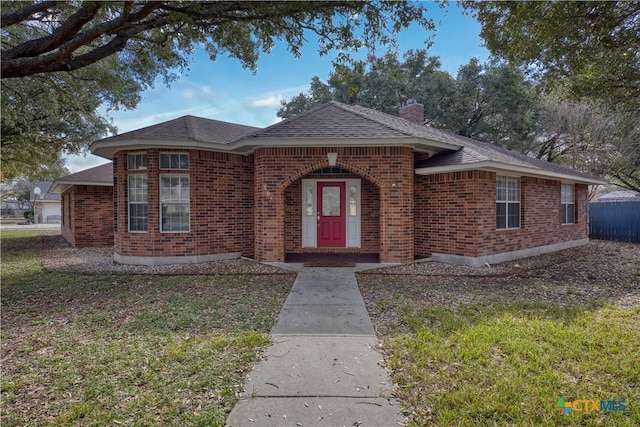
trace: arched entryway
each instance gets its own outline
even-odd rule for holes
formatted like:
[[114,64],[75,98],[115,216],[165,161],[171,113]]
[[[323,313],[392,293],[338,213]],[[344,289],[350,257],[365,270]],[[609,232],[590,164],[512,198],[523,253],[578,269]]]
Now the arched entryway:
[[380,191],[376,184],[351,171],[345,166],[323,167],[313,171],[297,179],[284,189],[284,206],[285,260],[296,262],[314,260],[349,260],[357,262],[378,262],[380,251]]
[[[361,238],[373,239],[366,250],[372,253],[378,248],[380,262],[401,262],[413,260],[413,197],[414,174],[413,167],[413,150],[408,147],[261,147],[254,151],[254,191],[255,258],[261,261],[285,261],[287,250],[296,250],[294,228],[302,228],[302,185],[309,180],[326,180],[330,182],[344,182],[344,192],[348,191],[347,182],[351,179],[361,182],[361,196],[368,190],[371,200],[363,203],[379,203],[370,210],[372,219],[376,213],[376,220],[363,221],[360,228]],[[302,246],[303,236],[300,230],[300,249],[307,253],[320,253],[328,251],[308,243]],[[345,245],[341,253],[363,253],[365,246]],[[320,172],[330,167],[335,167],[347,172],[336,171],[337,176]],[[330,152],[338,159],[330,165],[328,159]],[[319,194],[316,186],[313,198]],[[364,227],[378,228],[370,231]],[[313,176],[319,172],[321,177]],[[346,194],[343,204],[348,200]]]

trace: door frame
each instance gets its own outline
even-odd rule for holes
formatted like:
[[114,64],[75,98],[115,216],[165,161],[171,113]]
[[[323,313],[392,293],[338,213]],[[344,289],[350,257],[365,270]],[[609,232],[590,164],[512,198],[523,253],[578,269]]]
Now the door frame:
[[[331,237],[328,241],[323,240],[318,234],[316,236],[317,240],[316,245],[323,248],[342,248],[346,247],[347,241],[346,232],[347,206],[346,199],[347,186],[345,181],[334,181],[328,182],[319,180],[316,184],[317,210],[316,208],[317,228],[317,233],[321,232],[323,223],[328,224],[329,228],[333,228],[334,225],[338,225],[341,229],[338,238],[332,238],[334,233],[331,230],[329,233]],[[325,216],[322,212],[324,208],[321,208],[325,202],[324,197],[324,188],[339,188],[339,199],[338,203],[339,209],[339,215],[335,216]],[[340,243],[334,245],[328,243]]]
[[[325,179],[301,179],[301,198],[302,234],[302,248],[318,248],[317,243],[317,182],[345,182],[345,201],[344,206],[346,218],[345,230],[346,238],[346,248],[361,248],[361,210],[362,212],[361,191],[362,187],[360,178],[350,178],[344,179],[329,178]],[[355,215],[351,215],[351,199],[352,195],[355,200]],[[311,193],[307,194],[310,189]]]

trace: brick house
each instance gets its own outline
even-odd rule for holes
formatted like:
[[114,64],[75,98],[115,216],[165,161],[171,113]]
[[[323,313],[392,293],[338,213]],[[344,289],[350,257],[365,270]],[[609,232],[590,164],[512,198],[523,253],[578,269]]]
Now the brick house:
[[89,169],[57,179],[52,185],[49,191],[53,193],[61,194],[61,214],[62,218],[61,231],[62,236],[72,245],[79,248],[113,245],[114,238],[113,215],[113,171],[112,162]]
[[[244,256],[263,261],[284,261],[300,255],[311,257],[323,254],[368,255],[382,262],[404,262],[428,256],[442,261],[481,265],[570,247],[588,242],[587,213],[587,185],[604,183],[597,178],[450,133],[423,126],[423,106],[414,102],[400,108],[400,118],[359,106],[331,102],[263,129],[189,116],[100,140],[92,145],[92,153],[113,160],[113,199],[93,202],[103,218],[113,217],[114,260],[123,263],[155,264],[181,262],[198,262]],[[91,183],[86,182],[81,192],[63,191],[63,204],[78,208],[78,194],[91,193]],[[63,228],[71,221],[95,221],[69,212],[63,219]],[[76,235],[67,239],[77,246],[88,245]],[[75,202],[65,201],[74,195]]]

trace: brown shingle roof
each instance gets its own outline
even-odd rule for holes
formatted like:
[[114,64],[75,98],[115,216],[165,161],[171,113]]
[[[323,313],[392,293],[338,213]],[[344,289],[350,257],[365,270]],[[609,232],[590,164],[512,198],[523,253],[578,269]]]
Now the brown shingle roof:
[[409,136],[406,132],[371,119],[365,115],[358,114],[357,110],[346,105],[332,101],[265,128],[252,133],[248,138],[258,137],[265,138],[376,138]]
[[422,173],[428,173],[427,168],[467,168],[475,163],[486,162],[500,163],[500,168],[525,168],[534,170],[538,173],[547,171],[551,174],[571,175],[594,182],[598,180],[590,176],[565,167],[522,155],[490,144],[477,141],[448,132],[432,128],[368,108],[332,101],[263,129],[191,116],[187,116],[101,140],[94,143],[94,152],[105,157],[111,157],[115,146],[138,141],[163,141],[170,145],[190,142],[218,144],[214,149],[227,149],[246,154],[256,147],[290,143],[315,144],[327,143],[345,145],[362,143],[383,144],[409,144],[417,148],[439,153],[421,165]]
[[284,138],[288,137],[307,138],[322,137],[345,138],[353,137],[361,138],[408,137],[424,138],[428,140],[455,145],[462,148],[454,151],[444,151],[427,160],[421,167],[452,166],[466,165],[486,161],[496,162],[502,164],[572,175],[587,179],[593,179],[594,177],[563,166],[537,159],[496,146],[416,123],[375,110],[355,105],[348,105],[333,101],[254,133],[248,137],[275,138]]
[[176,119],[128,132],[104,139],[101,141],[135,140],[159,140],[192,141],[227,144],[236,141],[260,128],[187,115]]
[[323,137],[328,138],[380,138],[417,137],[448,144],[461,145],[456,135],[418,124],[399,117],[390,115],[376,110],[356,105],[349,105],[334,101],[327,103],[253,133],[244,139],[255,137],[268,138],[284,138],[288,137],[305,138]]
[[113,163],[110,162],[105,164],[75,173],[56,179],[51,186],[49,191],[53,193],[61,193],[71,185],[88,185],[113,186]]

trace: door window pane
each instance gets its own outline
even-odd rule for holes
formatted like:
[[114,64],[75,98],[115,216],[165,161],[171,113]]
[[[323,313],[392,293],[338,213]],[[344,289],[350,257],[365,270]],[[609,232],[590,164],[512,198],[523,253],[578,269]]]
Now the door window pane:
[[313,205],[313,188],[310,184],[306,189],[306,215],[309,216],[313,216],[314,212]]
[[349,207],[349,214],[352,218],[353,217],[357,216],[357,190],[355,186],[350,186]]
[[323,216],[340,216],[340,187],[322,187],[322,212]]

